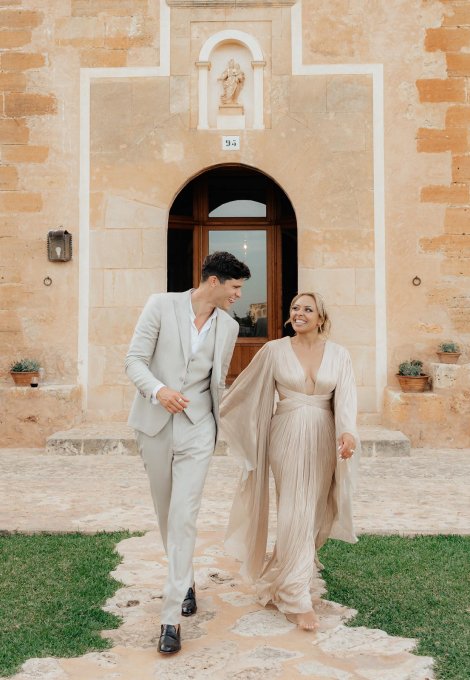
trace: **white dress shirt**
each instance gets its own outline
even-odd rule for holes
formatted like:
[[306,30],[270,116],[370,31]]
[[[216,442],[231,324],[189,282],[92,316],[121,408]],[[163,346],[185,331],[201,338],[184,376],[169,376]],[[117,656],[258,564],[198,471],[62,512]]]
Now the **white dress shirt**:
[[[191,334],[191,350],[192,354],[195,354],[207,336],[208,333],[215,318],[217,317],[218,310],[216,307],[211,315],[207,320],[199,332],[195,324],[196,316],[192,306],[191,297],[190,295],[189,302],[190,330]],[[158,381],[156,386],[153,391],[151,397],[151,404],[158,404],[157,393],[161,388],[166,386],[163,382]]]

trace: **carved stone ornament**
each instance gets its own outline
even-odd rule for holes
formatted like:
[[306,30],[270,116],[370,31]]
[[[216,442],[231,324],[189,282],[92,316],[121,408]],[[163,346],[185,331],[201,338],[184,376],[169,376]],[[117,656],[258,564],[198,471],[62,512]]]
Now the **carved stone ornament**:
[[223,92],[220,98],[221,105],[225,105],[234,106],[238,105],[238,96],[244,84],[245,76],[239,65],[232,57],[229,61],[225,70],[218,79],[218,80],[222,82]]
[[298,0],[166,0],[168,5],[171,7],[196,7],[225,8],[230,7],[234,8],[251,7],[292,7]]

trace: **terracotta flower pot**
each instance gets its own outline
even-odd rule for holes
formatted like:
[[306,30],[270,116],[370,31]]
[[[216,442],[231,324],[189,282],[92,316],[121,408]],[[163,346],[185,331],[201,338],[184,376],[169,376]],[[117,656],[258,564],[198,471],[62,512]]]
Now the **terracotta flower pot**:
[[427,386],[429,376],[424,374],[417,376],[405,376],[397,374],[397,378],[400,384],[402,391],[407,392],[424,392]]
[[26,371],[22,372],[18,371],[10,371],[10,375],[11,375],[14,381],[17,386],[30,386],[33,377],[39,380],[39,371]]
[[459,352],[437,352],[439,363],[450,364],[455,364],[457,363],[461,353]]

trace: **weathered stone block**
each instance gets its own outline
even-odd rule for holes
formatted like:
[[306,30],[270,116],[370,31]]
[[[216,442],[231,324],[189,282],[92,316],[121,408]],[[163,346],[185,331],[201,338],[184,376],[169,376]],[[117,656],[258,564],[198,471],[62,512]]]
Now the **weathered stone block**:
[[470,53],[450,53],[446,55],[447,67],[447,71],[450,76],[470,76]]
[[451,12],[444,14],[442,25],[445,26],[470,26],[470,7],[466,1],[464,0],[463,4],[459,5],[454,3],[451,8]]
[[95,68],[100,67],[121,67],[127,65],[127,50],[97,48],[82,51],[80,54],[80,63],[81,67]]
[[359,431],[362,449],[362,455],[365,457],[385,457],[383,458],[409,456],[411,452],[410,439],[399,430],[390,430],[382,427],[370,428],[361,427]]
[[448,389],[453,388],[457,379],[458,374],[462,369],[462,367],[456,364],[452,364],[430,363],[431,371],[433,390]]
[[419,244],[424,252],[443,252],[448,255],[457,255],[470,257],[470,234],[444,234],[431,239],[420,239]]
[[15,92],[24,91],[26,84],[26,76],[22,73],[16,73],[0,72],[0,90],[3,90],[5,92]]
[[8,119],[0,119],[0,143],[5,144],[24,144],[28,142],[29,138],[29,129],[24,121]]
[[[446,275],[461,276],[470,276],[470,258],[456,257],[451,260],[449,259],[445,261],[441,264],[441,272]],[[465,331],[468,332],[468,325]]]
[[20,163],[42,163],[47,159],[49,151],[49,146],[6,145],[2,147],[2,158],[5,162]]
[[91,17],[62,17],[57,20],[55,24],[55,38],[58,45],[66,45],[75,46],[80,48],[93,47],[103,47],[106,30],[106,24],[103,16],[98,17],[95,15]]
[[57,109],[57,103],[54,95],[48,95],[25,93],[14,93],[5,95],[5,111],[7,116],[16,117],[24,117],[42,115],[55,114]]
[[330,76],[327,81],[326,91],[327,107],[328,111],[358,112],[369,113],[372,107],[372,76]]
[[112,17],[106,21],[106,28],[104,44],[106,47],[114,49],[127,49],[132,47],[147,46],[152,46],[156,30],[156,26],[152,19],[138,16],[126,16]]
[[12,166],[4,166],[0,168],[0,190],[4,190],[15,189],[17,185],[18,181],[18,173],[16,168]]
[[445,216],[445,230],[449,233],[470,233],[470,208],[461,207],[463,208],[447,208]]
[[31,31],[23,30],[0,30],[0,49],[11,49],[24,46],[30,43],[32,38]]
[[433,79],[420,79],[415,82],[419,93],[420,102],[456,102],[465,103],[466,99],[466,84],[464,78],[452,78],[447,80]]
[[154,229],[158,227],[166,228],[167,218],[167,211],[163,208],[138,201],[128,199],[120,196],[111,195],[106,199],[105,220],[105,227],[113,229]]
[[89,339],[91,344],[103,346],[107,346],[119,344],[123,345],[130,342],[139,315],[141,311],[141,307],[133,308],[95,308],[90,311],[90,335]]
[[0,211],[7,212],[39,212],[42,208],[42,198],[40,194],[23,192],[17,191],[19,192],[2,192],[0,195]]
[[467,151],[469,146],[468,141],[468,133],[466,128],[457,128],[441,130],[429,128],[419,128],[417,135],[417,149],[420,152],[435,153],[446,151],[451,151],[459,153]]
[[0,25],[4,28],[24,29],[36,27],[42,23],[43,15],[39,12],[23,10],[0,10]]
[[447,109],[446,115],[446,127],[449,128],[467,128],[470,124],[470,106],[452,106]]
[[449,187],[436,185],[424,187],[421,190],[420,199],[423,202],[438,203],[445,203],[456,204],[460,203],[465,204],[469,202],[469,187],[464,184],[454,184]]
[[139,230],[129,229],[109,230],[103,231],[92,231],[90,235],[91,243],[91,259],[93,268],[106,269],[111,269],[140,268],[142,265],[142,232]]
[[0,401],[2,405],[0,416],[0,440],[3,447],[44,447],[47,437],[60,428],[72,426],[81,421],[82,415],[80,403],[81,393],[79,388],[75,386],[57,385],[45,385],[34,389],[27,387],[0,387]]
[[15,52],[6,52],[1,55],[0,62],[2,70],[9,71],[20,71],[32,69],[37,69],[43,67],[45,64],[45,55],[37,53]]
[[141,269],[135,270],[127,269],[119,270],[117,269],[104,271],[104,295],[103,302],[105,307],[119,306],[143,306],[150,294],[160,290],[162,285],[162,276],[160,270],[155,269]]
[[467,48],[470,43],[470,28],[451,28],[442,27],[438,28],[431,28],[426,31],[425,44],[425,50],[432,51],[457,52],[463,48]]
[[470,182],[470,156],[454,156],[452,159],[452,178],[454,182]]
[[96,16],[97,13],[104,13],[111,16],[127,16],[147,13],[148,7],[148,0],[71,0],[71,4],[72,16]]
[[85,425],[68,430],[56,432],[47,438],[46,448],[46,454],[69,455],[138,455],[138,450],[133,429],[121,423],[114,425],[102,424],[98,426]]

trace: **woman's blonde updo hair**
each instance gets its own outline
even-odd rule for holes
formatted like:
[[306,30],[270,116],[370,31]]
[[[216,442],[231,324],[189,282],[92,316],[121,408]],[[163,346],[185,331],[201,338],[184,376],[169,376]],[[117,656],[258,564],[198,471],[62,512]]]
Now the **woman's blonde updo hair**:
[[[308,296],[314,299],[318,313],[320,317],[319,333],[322,335],[328,335],[331,327],[331,322],[328,315],[323,298],[319,293],[313,292],[300,292],[293,298],[290,304],[289,310],[291,310],[293,306],[299,298],[304,296]],[[285,325],[291,321],[287,320]]]

